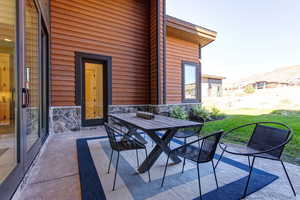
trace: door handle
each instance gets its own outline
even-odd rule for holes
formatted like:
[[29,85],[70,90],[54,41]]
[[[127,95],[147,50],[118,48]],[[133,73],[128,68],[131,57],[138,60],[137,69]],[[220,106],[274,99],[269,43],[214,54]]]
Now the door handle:
[[30,101],[30,96],[29,89],[26,89],[26,95],[27,99],[26,104],[27,102],[26,107],[29,107]]
[[29,106],[29,101],[30,101],[29,97],[29,93],[28,89],[24,88],[22,88],[22,108],[25,108]]
[[22,88],[22,108],[25,108],[26,107],[26,103],[27,99],[26,94],[27,93],[25,88]]

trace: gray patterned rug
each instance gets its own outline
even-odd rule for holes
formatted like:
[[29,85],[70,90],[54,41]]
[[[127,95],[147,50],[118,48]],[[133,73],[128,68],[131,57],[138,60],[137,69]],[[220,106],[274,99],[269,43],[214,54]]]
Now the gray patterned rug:
[[[181,171],[182,164],[176,165],[170,163],[167,173],[164,188],[160,187],[161,182],[166,159],[166,155],[162,154],[155,164],[151,169],[151,174],[152,182],[148,183],[148,178],[147,173],[141,174],[137,173],[136,169],[137,167],[135,151],[122,152],[120,156],[119,170],[117,174],[116,191],[112,191],[113,180],[114,176],[114,169],[116,162],[116,154],[114,155],[111,173],[108,174],[107,171],[111,149],[106,136],[102,137],[81,139],[77,140],[77,148],[81,187],[83,200],[97,199],[130,200],[152,200],[156,199],[167,200],[180,200],[182,199],[199,200],[198,181],[195,169],[196,165],[191,162],[187,162],[184,175]],[[210,163],[201,165],[200,169],[203,191],[203,200],[236,200],[241,199],[242,193],[245,186],[249,168],[248,165],[223,157],[222,161],[222,166],[217,168],[217,175],[219,179],[220,190],[216,190],[216,187],[213,176],[213,171]],[[278,177],[258,169],[254,169],[253,174],[247,195],[249,195],[272,183]],[[139,152],[140,160],[146,159],[144,153]],[[153,147],[150,141],[147,145],[149,152]],[[172,142],[172,148],[178,146],[180,142]],[[219,155],[214,158],[218,159]]]

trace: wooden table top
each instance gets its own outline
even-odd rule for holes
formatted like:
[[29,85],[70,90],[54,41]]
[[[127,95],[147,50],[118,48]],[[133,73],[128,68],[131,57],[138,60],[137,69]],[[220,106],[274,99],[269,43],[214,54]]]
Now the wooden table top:
[[202,123],[185,120],[175,119],[176,118],[167,117],[159,115],[155,115],[155,118],[151,120],[144,119],[142,118],[136,117],[136,113],[123,113],[121,114],[110,114],[109,116],[113,117],[119,120],[135,127],[142,130],[147,131],[154,131],[170,129],[175,128],[182,128],[193,127],[202,125]]

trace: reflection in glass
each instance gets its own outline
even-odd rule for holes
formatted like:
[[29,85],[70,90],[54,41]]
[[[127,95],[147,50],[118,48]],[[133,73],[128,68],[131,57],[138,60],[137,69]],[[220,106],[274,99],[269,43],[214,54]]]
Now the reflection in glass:
[[196,85],[196,66],[192,65],[185,64],[184,69],[184,83],[185,95],[185,99],[196,99],[197,92],[196,91],[197,86]]
[[26,109],[26,147],[28,151],[37,140],[39,136],[40,122],[40,77],[39,54],[38,47],[39,43],[38,24],[38,13],[33,0],[26,0],[25,3],[25,73],[25,78],[26,88],[29,92],[29,104]]
[[15,57],[16,37],[16,2],[13,0],[0,0],[0,185],[14,168],[17,163],[17,143],[16,128],[15,105],[15,80],[16,80],[14,76],[16,67]]
[[88,119],[102,119],[103,117],[103,66],[102,64],[86,63],[84,68],[85,70],[85,118]]

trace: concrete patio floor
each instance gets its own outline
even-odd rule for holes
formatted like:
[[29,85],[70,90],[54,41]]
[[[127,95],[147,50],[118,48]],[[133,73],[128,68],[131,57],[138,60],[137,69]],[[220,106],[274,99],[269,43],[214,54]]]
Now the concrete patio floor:
[[[81,193],[77,160],[76,139],[81,138],[102,136],[106,134],[102,126],[95,129],[85,130],[69,133],[59,134],[50,136],[26,176],[13,198],[13,200],[81,200]],[[255,167],[261,169],[279,176],[280,178],[271,184],[259,191],[247,197],[247,199],[259,199],[263,200],[268,199],[280,200],[293,199],[300,199],[300,167],[286,163],[286,166],[298,195],[297,198],[293,197],[292,192],[289,186],[283,170],[279,162],[270,161],[258,159]],[[247,163],[247,158],[227,155],[226,156],[238,161],[245,163]],[[228,172],[228,177],[235,173]]]

